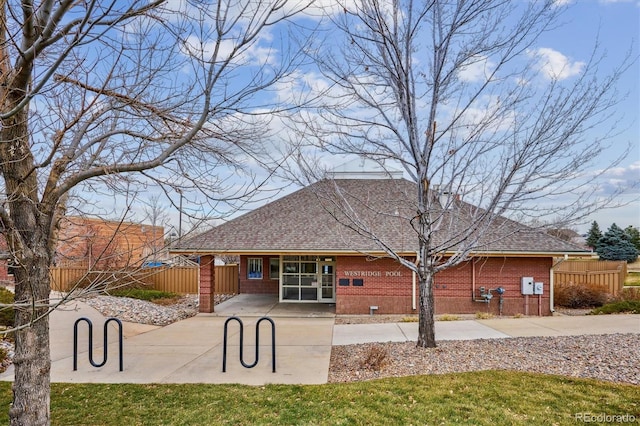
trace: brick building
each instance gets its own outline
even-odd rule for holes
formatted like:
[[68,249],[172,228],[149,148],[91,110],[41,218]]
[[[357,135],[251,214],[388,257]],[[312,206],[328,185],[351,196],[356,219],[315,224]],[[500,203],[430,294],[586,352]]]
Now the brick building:
[[[166,256],[164,241],[164,228],[160,226],[154,226],[146,224],[106,220],[98,218],[67,216],[61,220],[54,261],[54,266],[70,268],[113,269],[133,266],[137,267],[146,262],[153,261]],[[6,241],[4,236],[0,234],[0,285],[7,283],[13,283],[13,277],[11,273],[10,258]]]
[[4,284],[13,282],[13,278],[9,273],[9,259],[10,257],[8,252],[7,243],[4,236],[0,234],[0,286]]
[[106,269],[130,266],[138,266],[142,263],[154,258],[154,254],[160,252],[164,246],[164,227],[137,223],[105,220],[98,218],[69,216],[62,219],[60,225],[59,238],[56,250],[55,264],[59,266],[71,266],[99,268]]
[[[418,286],[413,272],[384,253],[372,234],[409,260],[415,261],[418,238],[410,221],[415,212],[416,185],[403,178],[336,179],[319,181],[186,241],[171,251],[201,255],[201,312],[211,312],[214,274],[213,261],[216,255],[235,255],[240,257],[240,293],[277,294],[281,302],[302,303],[335,303],[337,314],[368,314],[374,306],[377,314],[407,314],[417,312]],[[590,256],[583,248],[501,217],[480,238],[476,247],[465,262],[435,275],[434,294],[437,313],[471,313],[486,311],[508,315],[521,314],[549,315],[553,308],[553,267],[558,258]],[[440,210],[441,217],[448,221],[448,232],[473,226],[470,211],[478,212],[477,207],[456,199],[450,211]],[[364,225],[367,231],[355,230],[354,221]],[[435,233],[433,239],[449,238],[444,234]]]

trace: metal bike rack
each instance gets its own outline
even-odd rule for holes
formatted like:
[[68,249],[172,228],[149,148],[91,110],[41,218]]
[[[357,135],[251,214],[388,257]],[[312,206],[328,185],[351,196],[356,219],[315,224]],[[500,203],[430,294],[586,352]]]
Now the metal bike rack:
[[259,360],[259,326],[262,321],[267,321],[271,323],[272,351],[272,372],[276,373],[276,361],[275,338],[275,323],[270,317],[263,317],[258,320],[256,324],[256,328],[255,361],[251,364],[245,363],[243,357],[243,322],[239,317],[233,316],[227,319],[224,324],[223,355],[223,360],[222,373],[226,372],[227,345],[228,327],[228,323],[233,320],[238,321],[240,328],[240,333],[239,356],[242,366],[246,368],[252,368],[256,366]]
[[78,336],[78,324],[84,320],[88,325],[89,359],[92,366],[98,368],[103,366],[107,363],[108,352],[107,348],[108,344],[108,324],[113,321],[117,323],[119,335],[119,371],[123,371],[123,327],[121,321],[116,318],[110,318],[105,321],[104,326],[103,339],[104,337],[104,360],[100,363],[95,363],[93,359],[93,325],[90,319],[83,317],[75,321],[74,325],[73,370],[77,371],[77,358]]

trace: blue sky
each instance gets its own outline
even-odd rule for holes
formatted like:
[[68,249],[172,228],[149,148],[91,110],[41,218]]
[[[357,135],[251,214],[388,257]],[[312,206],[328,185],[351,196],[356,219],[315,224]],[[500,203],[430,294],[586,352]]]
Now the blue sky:
[[[640,2],[619,0],[558,0],[557,3],[568,7],[560,18],[558,27],[542,35],[529,52],[531,58],[536,58],[540,75],[544,77],[559,76],[559,80],[570,82],[583,71],[594,53],[602,59],[598,66],[598,75],[605,76],[630,57],[633,62],[616,86],[620,102],[614,109],[612,119],[600,127],[603,134],[597,134],[599,129],[595,129],[587,136],[595,138],[604,135],[606,130],[616,122],[608,143],[612,146],[601,158],[601,169],[618,157],[625,148],[631,147],[629,154],[615,167],[605,172],[599,181],[599,192],[604,198],[616,188],[627,188],[626,192],[618,201],[622,206],[600,211],[590,216],[586,222],[575,226],[579,232],[586,232],[591,221],[596,220],[602,229],[607,229],[614,222],[623,227],[630,225],[640,227],[640,119],[638,111],[640,106],[640,49]],[[477,77],[474,69],[468,69],[469,82]],[[599,164],[595,164],[592,173],[597,174]],[[480,74],[485,64],[478,62]],[[306,80],[313,79],[307,75]]]
[[[636,60],[618,83],[618,89],[622,98],[615,111],[615,116],[618,121],[615,137],[610,140],[614,147],[603,160],[603,164],[611,159],[625,147],[631,144],[632,148],[628,156],[615,168],[605,173],[606,182],[602,187],[603,195],[612,188],[629,186],[634,181],[640,180],[640,58],[640,0],[557,0],[569,7],[561,19],[562,25],[550,33],[543,35],[532,52],[545,62],[539,66],[541,73],[563,72],[569,78],[581,72],[597,42],[599,51],[605,55],[601,64],[602,72],[606,73],[624,61],[628,54]],[[640,227],[640,189],[637,185],[633,190],[629,190],[620,201],[626,205],[611,209],[603,210],[589,217],[588,222],[575,227],[580,232],[586,232],[591,221],[597,220],[601,229],[605,230],[614,222],[623,227],[630,225]],[[298,188],[281,181],[274,181],[269,187],[285,189],[275,192],[277,198]],[[291,95],[292,86],[283,85],[277,95],[283,99]],[[299,77],[311,84],[320,82],[312,75],[300,72]],[[167,207],[172,223],[177,224],[177,211],[171,207]],[[266,203],[264,194],[251,207]],[[255,55],[270,51],[256,46]],[[344,159],[334,159],[331,163],[340,164]],[[265,44],[269,42],[270,37],[266,35],[262,40]]]
[[[572,2],[564,17],[565,25],[550,35],[543,36],[539,45],[551,48],[565,56],[570,63],[587,61],[596,41],[607,56],[602,66],[611,68],[622,62],[629,52],[635,58],[635,62],[622,78],[618,87],[621,93],[626,93],[626,98],[617,107],[616,114],[621,120],[619,128],[622,132],[611,141],[616,145],[621,146],[631,143],[632,149],[629,155],[620,165],[608,174],[610,186],[627,185],[632,181],[640,181],[640,63],[640,3],[636,0],[581,0]],[[599,223],[601,229],[606,229],[614,222],[623,227],[630,225],[640,227],[640,187],[636,187],[634,191],[629,193],[623,201],[630,204],[619,208],[603,210],[590,217]],[[580,227],[579,231],[587,231],[588,224]]]

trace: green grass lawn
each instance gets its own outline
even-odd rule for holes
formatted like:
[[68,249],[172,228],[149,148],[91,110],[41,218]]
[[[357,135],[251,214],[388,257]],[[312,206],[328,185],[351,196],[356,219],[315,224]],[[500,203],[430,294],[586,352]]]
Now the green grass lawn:
[[627,286],[640,286],[640,272],[628,272],[624,285]]
[[[310,386],[272,385],[257,387],[238,385],[145,385],[123,384],[52,384],[52,425],[267,425],[483,425],[576,425],[576,414],[602,415],[631,415],[640,420],[640,387],[564,377],[500,371],[406,377],[367,382]],[[11,398],[10,383],[0,383],[0,402],[4,408],[0,414],[0,422],[7,424],[7,413]]]

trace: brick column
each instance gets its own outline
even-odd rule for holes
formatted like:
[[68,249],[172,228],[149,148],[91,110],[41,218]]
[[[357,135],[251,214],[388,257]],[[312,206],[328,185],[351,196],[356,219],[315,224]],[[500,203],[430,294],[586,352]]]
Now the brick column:
[[200,257],[200,272],[199,295],[199,313],[210,313],[214,312],[215,275],[215,256],[211,255],[208,255]]

